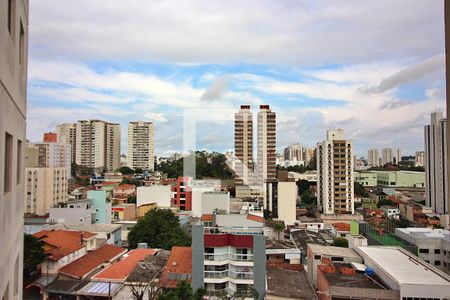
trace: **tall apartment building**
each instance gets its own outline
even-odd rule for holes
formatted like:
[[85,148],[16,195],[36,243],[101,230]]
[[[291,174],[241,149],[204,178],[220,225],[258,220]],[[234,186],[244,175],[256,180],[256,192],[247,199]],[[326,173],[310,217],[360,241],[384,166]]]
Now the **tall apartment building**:
[[388,163],[392,163],[393,161],[393,152],[392,148],[385,148],[383,149],[382,150],[382,165],[384,165]]
[[71,146],[71,163],[75,163],[76,161],[76,124],[74,123],[68,123],[64,124],[60,124],[56,126],[56,130],[57,140],[58,143],[66,144],[70,144]]
[[[450,116],[450,54],[449,56],[450,50],[450,5],[448,1],[444,1],[445,27],[445,52],[446,60],[445,58],[446,64],[446,99],[447,117]],[[446,140],[447,146],[450,142],[450,122],[447,122],[447,133]],[[447,167],[446,165],[447,170],[450,170],[450,151],[447,151]],[[450,195],[450,185],[446,187],[448,195]],[[450,228],[450,224],[447,224],[449,229]]]
[[249,184],[254,170],[253,157],[253,116],[250,109],[250,105],[241,105],[239,112],[235,113],[235,132],[234,137],[235,141],[235,155],[236,159],[235,166],[235,170],[236,176],[235,181],[236,185]]
[[317,144],[317,163],[318,177],[317,181],[318,193],[318,210],[325,214],[329,214],[354,213],[354,198],[353,193],[354,189],[353,166],[353,159],[352,142],[345,139],[343,129],[327,130],[327,140]]
[[188,211],[192,211],[192,188],[190,185],[190,177],[184,176],[179,176],[175,184],[171,188],[172,193],[171,204],[172,206],[176,206],[179,210]]
[[293,161],[304,161],[303,152],[304,154],[304,149],[302,145],[298,144],[293,144],[291,145],[290,145],[284,149],[284,160]]
[[38,153],[37,162],[38,162],[37,167],[63,167],[67,168],[69,177],[71,173],[71,148],[70,144],[65,144],[59,143],[52,142],[48,143],[38,143],[30,144],[29,147],[33,147],[37,148]]
[[426,204],[432,207],[434,211],[441,214],[448,213],[450,204],[449,202],[448,187],[449,184],[447,162],[447,151],[448,151],[446,139],[447,131],[447,120],[443,118],[442,112],[436,112],[431,114],[431,124],[425,126],[425,161],[426,183]]
[[401,163],[402,157],[402,153],[400,148],[399,148],[395,150],[393,156],[393,163],[398,164],[399,164],[400,161]]
[[128,127],[128,143],[127,162],[127,166],[133,169],[138,168],[149,171],[154,172],[154,126],[152,122],[136,121],[138,122],[129,122]]
[[416,151],[415,156],[415,165],[418,166],[424,166],[424,158],[425,152],[423,151]]
[[63,203],[68,201],[68,173],[67,168],[61,167],[47,167],[43,168],[39,167],[40,168],[25,168],[25,194],[24,198],[25,208],[25,213],[41,216],[45,215],[49,213],[49,209],[59,203]]
[[0,234],[1,238],[0,245],[0,299],[10,299],[17,300],[22,299],[23,241],[23,200],[24,186],[23,179],[24,175],[23,152],[26,136],[27,76],[28,22],[29,4],[27,0],[22,1],[0,0]]
[[303,150],[303,156],[305,163],[306,164],[310,163],[314,156],[316,151],[316,148],[314,147],[305,147]]
[[96,168],[106,168],[106,170],[111,171],[120,167],[120,125],[99,120],[81,120],[76,123],[76,163],[87,167]]
[[380,166],[379,165],[379,157],[378,150],[376,149],[369,149],[368,152],[368,165],[374,167]]
[[276,179],[276,113],[271,111],[269,105],[260,105],[260,110],[258,114],[257,135],[257,175],[259,178],[261,184],[268,180]]

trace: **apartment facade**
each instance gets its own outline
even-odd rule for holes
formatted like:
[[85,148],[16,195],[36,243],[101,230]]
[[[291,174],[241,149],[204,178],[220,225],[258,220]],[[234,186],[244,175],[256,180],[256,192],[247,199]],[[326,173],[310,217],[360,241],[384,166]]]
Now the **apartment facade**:
[[64,167],[68,169],[69,178],[71,173],[71,148],[70,144],[65,144],[53,142],[48,142],[46,143],[40,143],[30,144],[31,147],[36,147],[38,152],[38,167]]
[[447,121],[443,116],[441,112],[436,112],[431,114],[431,124],[424,127],[425,136],[425,153],[426,195],[426,205],[431,206],[436,213],[443,214],[447,214],[449,211],[449,199],[448,190],[449,184],[447,162],[447,151],[448,151],[446,139]]
[[416,151],[415,154],[415,165],[418,166],[424,166],[424,162],[425,152],[423,151]]
[[269,105],[260,105],[260,110],[258,114],[257,135],[257,175],[261,185],[267,180],[271,180],[276,179],[276,113],[271,110]]
[[293,161],[304,161],[304,159],[303,155],[304,149],[302,145],[298,144],[293,144],[291,145],[290,145],[284,149],[284,160]]
[[264,208],[272,212],[272,217],[276,220],[283,221],[285,225],[293,225],[296,221],[296,205],[298,192],[298,188],[295,182],[283,182],[275,180],[265,182],[265,193]]
[[392,148],[385,148],[383,149],[382,150],[382,165],[384,165],[388,163],[392,163],[393,161],[393,152]]
[[46,143],[53,143],[57,142],[57,134],[53,132],[46,132],[48,133],[44,133],[43,138],[43,142]]
[[327,140],[317,144],[317,161],[318,179],[317,183],[318,193],[318,210],[325,214],[336,214],[349,213],[354,214],[354,197],[353,152],[352,142],[345,139],[343,129],[327,130]]
[[380,166],[379,165],[379,154],[377,149],[369,149],[368,152],[368,165],[374,167]]
[[61,167],[48,167],[44,168],[25,168],[25,191],[24,202],[25,208],[24,212],[30,214],[41,216],[48,214],[50,210],[50,208],[55,206],[59,203],[64,203],[68,201],[68,173],[67,168]]
[[81,120],[76,123],[76,163],[87,167],[96,168],[106,168],[106,170],[111,171],[120,167],[120,125],[99,120]]
[[253,149],[253,115],[250,109],[250,105],[241,105],[239,112],[235,113],[235,132],[234,136],[235,148],[235,155],[237,159],[235,166],[235,170],[236,176],[235,181],[236,185],[248,184],[254,170]]
[[[264,299],[266,282],[266,264],[265,241],[262,224],[261,227],[237,226],[232,227],[220,226],[214,226],[212,227],[206,227],[202,225],[194,225],[192,229],[192,285],[194,290],[201,288],[206,288],[206,296],[212,297],[226,294],[230,296],[247,294],[251,289],[255,289],[258,293],[258,299]],[[253,298],[250,294],[247,298]]]
[[70,144],[71,146],[71,163],[76,163],[76,123],[68,123],[64,124],[60,124],[56,126],[56,130],[57,142],[59,143],[66,144]]
[[128,127],[128,143],[127,162],[127,166],[133,169],[138,168],[152,172],[154,171],[154,124],[151,122],[138,121],[134,122],[129,122]]
[[0,244],[0,299],[22,299],[23,242],[23,198],[24,188],[23,175],[24,170],[23,157],[26,134],[27,57],[28,41],[28,13],[29,5],[27,0],[22,1],[0,0],[0,173],[0,234],[2,238]]
[[190,185],[190,177],[186,176],[179,176],[174,186],[171,187],[172,194],[171,203],[172,206],[176,206],[180,210],[192,211],[192,188]]

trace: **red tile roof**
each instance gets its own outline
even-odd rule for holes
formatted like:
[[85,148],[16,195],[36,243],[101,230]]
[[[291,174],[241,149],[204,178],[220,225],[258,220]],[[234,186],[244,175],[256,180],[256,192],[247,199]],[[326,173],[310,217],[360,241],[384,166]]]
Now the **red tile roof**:
[[90,252],[84,256],[67,265],[60,269],[59,269],[58,273],[71,277],[78,279],[82,279],[100,267],[105,263],[108,263],[123,254],[127,251],[126,249],[107,244],[95,250]]
[[247,217],[248,220],[256,221],[257,222],[264,223],[264,218],[256,215],[248,214]]
[[146,257],[150,255],[155,255],[157,252],[157,250],[151,249],[134,249],[129,252],[125,255],[123,259],[113,264],[91,278],[93,280],[107,280],[119,282],[123,282],[136,265]]
[[42,230],[32,235],[51,247],[46,252],[50,260],[58,260],[63,257],[69,254],[77,251],[85,247],[85,246],[80,243],[81,239],[85,240],[96,236],[96,233],[75,231],[55,230],[50,231],[48,230]]
[[213,215],[211,214],[203,214],[201,218],[201,221],[208,221],[206,222],[210,221],[209,222],[213,221]]
[[119,185],[119,182],[109,181],[104,181],[104,182],[96,184],[96,186],[106,186]]
[[169,273],[185,274],[189,276],[187,281],[191,281],[190,277],[192,272],[192,247],[185,247],[173,246],[166,265],[161,276],[159,284],[163,287],[168,288],[175,288],[177,284],[180,280],[175,280],[169,279]]
[[350,224],[346,223],[339,222],[337,223],[333,223],[332,226],[338,231],[350,232]]
[[131,189],[135,189],[136,187],[135,185],[129,184],[121,184],[121,185],[114,187],[114,190],[120,190]]

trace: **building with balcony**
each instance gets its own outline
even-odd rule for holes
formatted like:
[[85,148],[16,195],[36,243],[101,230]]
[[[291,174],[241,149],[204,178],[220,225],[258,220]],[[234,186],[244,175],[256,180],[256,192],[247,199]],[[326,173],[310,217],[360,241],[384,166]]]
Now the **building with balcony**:
[[56,126],[56,130],[57,142],[59,143],[66,144],[70,144],[71,148],[71,163],[75,163],[76,161],[76,124],[74,123],[66,123],[64,124],[60,124]]
[[276,113],[271,110],[269,105],[260,105],[260,110],[258,114],[257,133],[257,164],[256,173],[260,183],[263,184],[267,180],[271,180],[276,179]]
[[184,176],[179,176],[174,186],[171,187],[172,192],[171,205],[176,207],[180,210],[185,210],[189,211],[192,210],[192,188],[190,185],[190,177]]
[[352,143],[344,138],[344,133],[342,129],[327,130],[327,140],[317,144],[317,163],[318,175],[317,188],[318,210],[325,214],[354,214],[354,195],[353,156]]
[[155,158],[154,149],[154,124],[151,122],[137,121],[135,122],[129,122],[128,127],[128,143],[127,162],[127,166],[133,169],[140,168],[140,169],[152,172],[154,171]]
[[[256,290],[259,299],[263,299],[265,294],[266,268],[265,238],[263,228],[264,224],[250,219],[244,215],[216,215],[222,219],[209,221],[211,226],[204,226],[206,223],[194,225],[192,229],[192,283],[193,289],[206,288],[206,296],[212,299],[216,296],[225,294],[230,295],[237,295],[252,298]],[[238,224],[242,226],[221,226],[218,224],[230,224],[228,223]],[[242,224],[234,216],[241,218]],[[230,216],[233,220],[226,221]]]
[[235,150],[235,158],[236,156],[235,167],[236,177],[235,179],[236,185],[245,184],[249,184],[251,178],[254,170],[253,151],[253,116],[250,109],[250,105],[241,105],[239,112],[235,114],[235,132],[234,136]]

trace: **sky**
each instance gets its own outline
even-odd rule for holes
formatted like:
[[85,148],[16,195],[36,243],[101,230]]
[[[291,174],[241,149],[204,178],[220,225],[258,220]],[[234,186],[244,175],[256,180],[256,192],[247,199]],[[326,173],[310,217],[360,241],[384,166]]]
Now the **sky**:
[[401,148],[404,155],[423,149],[423,126],[428,123],[432,112],[445,110],[444,28],[443,21],[443,0],[388,0],[366,1],[355,0],[235,1],[202,1],[80,0],[74,1],[40,0],[30,2],[27,133],[30,141],[40,141],[44,132],[53,131],[57,124],[86,119],[100,119],[121,124],[123,154],[127,151],[127,123],[136,120],[152,121],[155,125],[155,151],[157,156],[166,156],[183,150],[183,129],[187,121],[196,120],[196,146],[198,150],[225,151],[233,148],[233,117],[241,104],[250,104],[256,114],[260,104],[268,104],[277,114],[277,150],[281,152],[285,146],[295,143],[311,146],[324,139],[328,128],[343,128],[347,139],[353,140],[356,155],[366,157],[369,148]]

